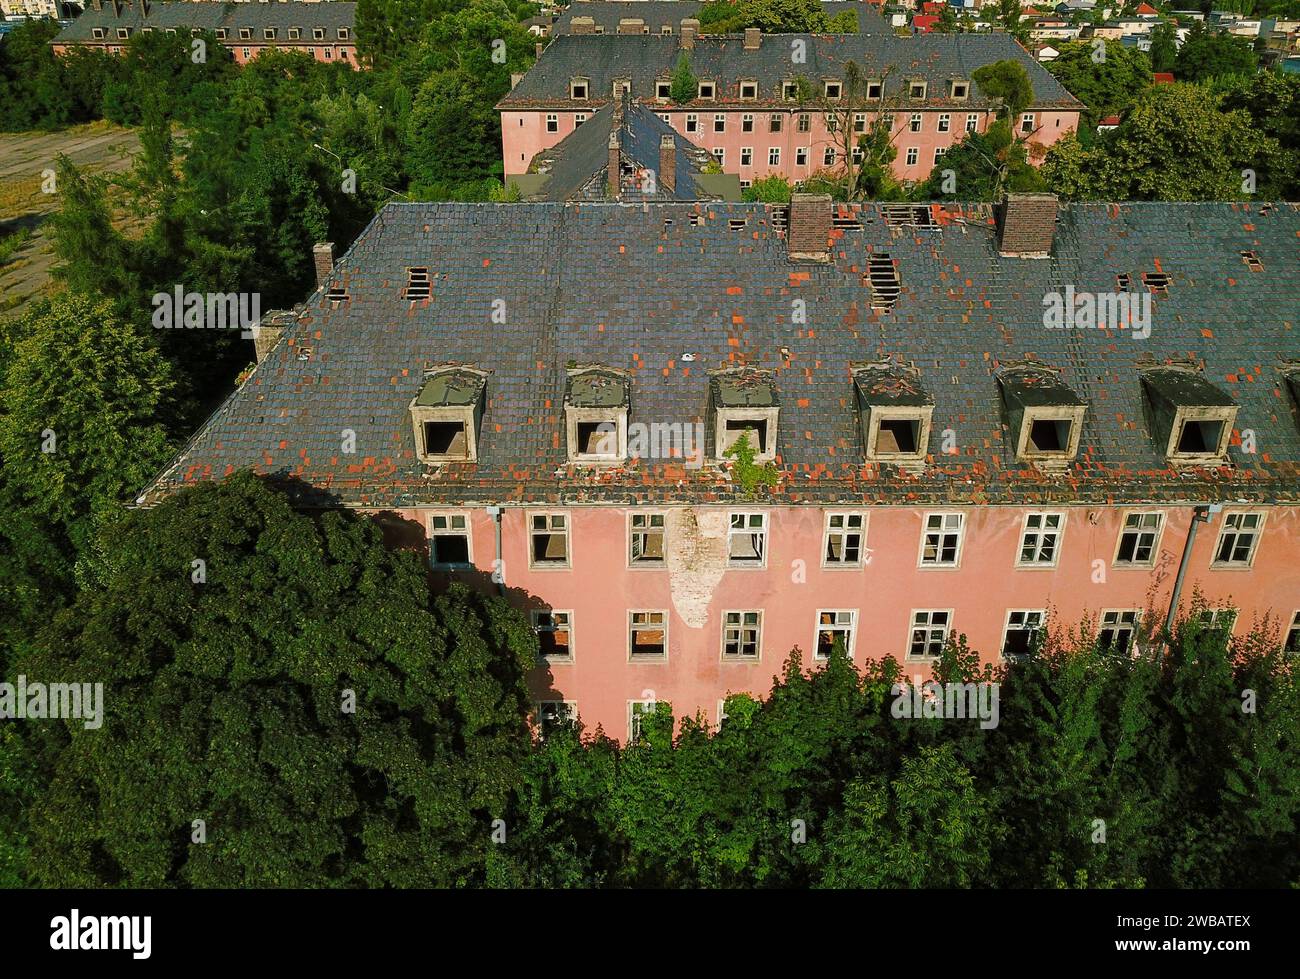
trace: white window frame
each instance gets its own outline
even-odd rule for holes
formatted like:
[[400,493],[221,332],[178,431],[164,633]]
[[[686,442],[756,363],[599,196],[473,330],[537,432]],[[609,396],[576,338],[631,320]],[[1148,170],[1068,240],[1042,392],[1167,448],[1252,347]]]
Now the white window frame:
[[823,155],[823,165],[829,167],[835,165],[837,157],[836,148],[833,146],[826,146]]
[[[1041,570],[1050,570],[1058,566],[1067,516],[1065,511],[1052,510],[1036,511],[1027,512],[1022,523],[1021,533],[1015,559],[1016,569]],[[1027,540],[1032,533],[1035,537],[1034,552],[1036,556],[1041,554],[1043,537],[1048,534],[1053,534],[1055,538],[1050,561],[1033,560],[1025,561],[1023,554]],[[1040,526],[1031,528],[1030,519],[1036,517],[1040,519]],[[1056,527],[1050,527],[1046,525],[1049,518],[1057,518]]]
[[[912,654],[913,636],[916,631],[924,629],[927,634],[924,643],[926,650],[934,642],[933,633],[938,628],[933,621],[933,615],[945,615],[946,619],[942,627],[942,638],[940,642],[940,652],[952,636],[953,616],[953,609],[911,609],[909,616],[909,621],[905,651],[905,662],[934,662],[940,654],[926,654],[916,655]],[[925,622],[918,621],[919,616],[925,616]]]
[[[965,514],[958,511],[926,511],[923,515],[917,566],[921,569],[955,569],[960,567],[964,543],[966,525]],[[940,561],[944,536],[952,532],[949,528],[949,518],[957,517],[956,524],[957,543],[954,558],[951,562]],[[925,561],[926,539],[932,532],[940,535],[936,551],[936,560],[929,562]],[[930,525],[932,517],[942,518],[938,531],[931,530]]]
[[[859,569],[864,566],[868,549],[866,545],[868,521],[868,515],[866,511],[843,510],[831,510],[826,512],[823,527],[821,568],[833,570],[850,570]],[[834,560],[829,557],[832,535],[837,535],[842,538],[852,534],[858,534],[858,557],[855,561]],[[859,527],[848,527],[848,521],[857,517]],[[843,523],[838,528],[832,525],[835,518],[840,518]],[[841,553],[844,553],[844,543],[841,539]]]
[[[658,701],[653,699],[628,699],[627,704],[627,744],[632,744],[640,739],[640,726],[639,719],[646,714],[651,714],[655,712]],[[649,707],[649,710],[639,709]]]
[[[1251,570],[1266,523],[1266,513],[1261,511],[1245,510],[1225,510],[1219,533],[1216,539],[1210,565],[1211,570]],[[1231,534],[1234,538],[1234,552],[1236,548],[1236,538],[1240,538],[1246,532],[1252,533],[1248,554],[1245,560],[1221,560],[1219,555],[1226,537]],[[1235,518],[1254,518],[1256,525],[1248,530],[1239,526],[1231,528],[1230,523]]]
[[[573,545],[572,522],[570,512],[566,510],[526,510],[527,550],[529,568],[533,570],[569,570],[573,563]],[[535,561],[533,541],[535,531],[534,522],[535,517],[545,517],[547,521],[547,532],[554,533],[551,523],[555,517],[563,517],[563,528],[565,540],[565,559],[562,563],[557,561]]]
[[755,117],[753,113],[743,113],[741,119],[741,133],[754,133],[754,127]]
[[718,146],[710,150],[711,154],[721,167],[725,165],[725,147]]
[[976,113],[971,113],[967,115],[965,126],[965,131],[968,133],[977,131],[979,122],[979,115]]
[[951,113],[939,113],[937,123],[937,132],[942,133],[946,133],[950,132],[951,126]]
[[[669,659],[669,635],[670,615],[668,609],[628,609],[626,619],[626,627],[627,663],[647,663],[660,664],[667,663]],[[633,634],[641,630],[661,631],[663,635],[663,654],[639,656],[633,654],[634,645]],[[646,622],[637,623],[635,616],[661,615],[662,623]]]
[[[1198,617],[1202,626],[1209,630],[1215,630],[1224,629],[1228,638],[1232,637],[1237,623],[1240,619],[1240,609],[1233,606],[1218,606],[1201,609]],[[1230,623],[1225,630],[1222,619],[1228,618]]]
[[[629,511],[627,518],[627,550],[628,568],[635,570],[660,570],[666,566],[667,543],[666,524],[666,512],[661,510]],[[662,556],[657,559],[636,558],[635,554],[636,548],[635,541],[640,536],[651,534],[657,529],[660,535]],[[652,523],[653,518],[658,518],[660,522],[657,528]],[[644,526],[637,527],[638,520],[646,521]]]
[[1036,113],[1030,112],[1023,112],[1020,119],[1019,132],[1022,134],[1031,134],[1035,129]]
[[919,148],[915,147],[909,147],[906,149],[905,160],[906,165],[913,166],[919,162]]
[[740,166],[752,166],[753,152],[752,147],[742,147],[740,151]]
[[[830,656],[820,654],[820,641],[822,633],[847,633],[847,640],[844,644],[847,657],[853,659],[857,633],[858,609],[818,609],[816,614],[812,647],[814,661],[825,662]],[[823,623],[822,618],[825,614],[836,617],[831,623]],[[847,624],[840,621],[839,616],[848,616]]]
[[[433,568],[443,570],[465,569],[474,567],[474,556],[471,513],[467,510],[445,510],[432,512],[427,515],[426,527],[430,548],[430,563]],[[463,563],[459,562],[439,562],[434,560],[436,550],[435,539],[439,537],[454,537],[465,537],[467,552],[467,561]],[[457,529],[452,527],[451,522],[455,519],[463,520],[463,528]],[[447,526],[439,528],[434,525],[438,520],[447,521]]]
[[[1129,609],[1103,609],[1099,614],[1097,636],[1098,643],[1100,643],[1102,633],[1108,629],[1115,631],[1117,639],[1118,632],[1124,629],[1132,630],[1128,645],[1122,654],[1131,656],[1138,652],[1138,642],[1142,621],[1142,609]],[[1116,652],[1113,638],[1112,643],[1104,652],[1110,653]]]
[[909,132],[918,133],[922,131],[923,117],[923,113],[911,113],[909,121]]
[[716,134],[725,134],[726,130],[726,113],[714,113],[712,132]]
[[[721,660],[727,662],[759,663],[762,659],[763,629],[763,609],[729,609],[723,611],[721,618]],[[745,645],[745,631],[752,628],[756,633],[754,644],[756,652],[752,657],[727,652],[729,630],[739,630],[736,641],[741,648]],[[745,621],[745,617],[757,615],[757,622],[751,625]],[[727,619],[734,616],[739,617],[737,623],[732,626]]]
[[1296,610],[1289,626],[1284,630],[1282,640],[1282,649],[1284,654],[1295,655],[1300,655],[1300,610]]
[[[770,547],[770,517],[768,511],[744,510],[728,510],[727,565],[728,569],[766,569]],[[753,536],[755,531],[751,524],[752,517],[758,517],[762,520],[757,532],[761,539],[759,547],[760,557],[758,561],[739,559],[732,557],[733,550],[732,543],[734,536]],[[736,517],[744,517],[744,526],[739,528],[733,525]]]
[[769,147],[768,160],[768,166],[780,166],[780,157],[781,151],[780,147]]
[[686,133],[694,133],[699,131],[698,124],[698,114],[694,113],[687,113],[685,119]]
[[798,166],[808,166],[809,147],[797,147],[795,165]]
[[547,707],[559,705],[565,708],[569,716],[559,722],[576,724],[578,720],[577,702],[573,700],[546,700],[536,702],[536,723],[539,739],[545,740],[546,727],[543,721],[543,714]]
[[[1131,510],[1123,512],[1120,530],[1118,534],[1111,564],[1112,568],[1125,569],[1149,569],[1154,568],[1159,556],[1163,534],[1167,522],[1164,511],[1150,510]],[[1122,548],[1125,535],[1129,530],[1128,523],[1131,518],[1138,518],[1155,515],[1158,520],[1148,560],[1142,561],[1131,560],[1121,561],[1119,556]],[[1139,539],[1134,549],[1135,557],[1141,541],[1141,534],[1148,533],[1139,523],[1138,527],[1132,528],[1133,532],[1139,534]]]
[[[1046,628],[1048,613],[1047,609],[1007,609],[999,649],[1000,659],[1005,662],[1012,658],[1007,655],[1007,638],[1013,627],[1013,618],[1020,617],[1021,622],[1016,625],[1016,631],[1024,631],[1028,630],[1035,634],[1030,636],[1030,645],[1032,646],[1036,635]],[[1037,621],[1035,625],[1029,625],[1031,616],[1037,616]]]
[[558,113],[547,113],[545,117],[545,122],[546,132],[551,133],[558,133]]
[[[568,656],[560,655],[541,654],[547,663],[568,664],[575,662],[575,645],[574,612],[568,609],[532,609],[530,613],[530,623],[534,632],[540,636],[544,632],[548,633],[567,632],[568,638]],[[550,625],[543,626],[540,621],[543,616],[550,618]],[[563,617],[562,624],[556,621],[557,617]]]

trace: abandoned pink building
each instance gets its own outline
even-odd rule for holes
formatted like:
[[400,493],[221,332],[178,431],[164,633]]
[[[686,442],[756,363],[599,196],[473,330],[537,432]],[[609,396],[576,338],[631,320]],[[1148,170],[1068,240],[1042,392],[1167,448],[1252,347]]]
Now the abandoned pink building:
[[[771,174],[801,182],[819,171],[844,167],[842,132],[866,133],[881,115],[889,116],[896,176],[912,183],[926,179],[945,153],[972,132],[984,133],[996,118],[1001,101],[984,96],[972,75],[979,67],[1010,59],[1025,66],[1034,98],[1013,122],[1016,135],[1028,143],[1031,161],[1040,161],[1047,148],[1076,128],[1083,105],[1006,33],[932,34],[910,37],[868,33],[833,35],[764,35],[754,28],[741,35],[697,35],[697,22],[686,19],[677,35],[568,35],[556,37],[498,105],[501,116],[503,160],[505,177],[526,173],[535,156],[558,143],[619,94],[627,91],[696,145],[709,151],[724,171],[738,175],[744,186]],[[684,56],[695,78],[693,97],[679,104],[672,97],[673,73]],[[849,61],[861,69],[866,91],[851,93],[846,86]]]
[[[577,717],[619,739],[634,736],[643,703],[660,700],[717,724],[728,693],[764,694],[794,648],[810,669],[839,641],[856,663],[890,656],[924,676],[945,640],[962,633],[987,662],[1028,654],[1044,629],[1092,629],[1103,646],[1122,654],[1199,595],[1214,626],[1240,635],[1260,623],[1286,648],[1300,651],[1300,423],[1293,269],[1300,205],[1134,203],[1059,206],[1051,195],[1014,196],[1003,205],[844,205],[800,194],[790,206],[728,203],[389,204],[337,264],[319,247],[319,289],[298,309],[266,316],[257,339],[259,365],[139,500],[146,505],[195,483],[248,469],[283,481],[305,506],[349,507],[371,514],[424,550],[436,574],[501,591],[530,614],[546,657],[531,680],[541,718]],[[1044,315],[1064,293],[1073,297],[1071,326]],[[743,438],[756,458],[744,465],[727,451]]]

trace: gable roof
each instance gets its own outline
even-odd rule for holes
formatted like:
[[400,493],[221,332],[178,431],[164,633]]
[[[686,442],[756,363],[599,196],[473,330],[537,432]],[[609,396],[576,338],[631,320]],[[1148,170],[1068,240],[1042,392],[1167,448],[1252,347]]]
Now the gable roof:
[[[229,32],[228,41],[237,40],[239,28],[250,28],[253,33],[252,41],[261,41],[263,28],[275,27],[282,30],[295,26],[307,30],[316,27],[327,28],[327,40],[338,41],[337,28],[354,28],[356,3],[343,0],[309,3],[222,2],[218,0],[157,0],[146,5],[138,2],[119,8],[107,1],[99,11],[88,4],[86,10],[59,33],[50,43],[58,44],[97,40],[92,36],[95,26],[104,29],[107,37],[101,40],[114,40],[116,28],[121,27],[137,30],[147,27],[155,31],[197,29],[211,31],[224,26]],[[287,31],[276,39],[287,40]]]
[[[582,0],[568,5],[556,20],[553,30],[554,35],[573,33],[572,22],[574,18],[589,18],[607,34],[615,34],[621,19],[641,19],[651,34],[659,34],[665,26],[671,27],[674,33],[679,33],[682,19],[698,19],[705,0]],[[869,4],[855,0],[822,0],[821,7],[830,18],[848,10],[856,14],[859,33],[878,33],[890,30],[877,10]]]
[[[773,497],[782,503],[1038,503],[1300,499],[1300,432],[1285,369],[1300,368],[1294,263],[1300,204],[1069,204],[1060,209],[1051,259],[1002,258],[988,205],[931,205],[929,229],[887,220],[886,204],[841,205],[836,227],[830,263],[791,262],[777,222],[784,210],[764,204],[388,204],[338,263],[332,283],[346,285],[351,300],[334,304],[317,289],[264,360],[140,498],[147,503],[197,480],[219,479],[243,467],[289,480],[304,501],[374,507],[475,503],[723,502],[739,498],[716,468],[688,469],[672,457],[598,470],[567,465],[562,405],[568,363],[594,363],[628,372],[632,423],[696,423],[706,418],[710,370],[745,365],[770,371],[781,402],[776,451],[783,478]],[[1237,401],[1237,428],[1253,431],[1259,453],[1244,453],[1235,435],[1228,466],[1184,472],[1171,468],[1145,422],[1141,369],[1190,357],[1203,364],[1205,378]],[[1019,462],[1001,416],[996,372],[1006,364],[1032,359],[1053,368],[1087,404],[1078,456],[1063,474],[1050,476]],[[934,399],[932,452],[923,473],[865,462],[853,394],[853,365],[887,359],[916,370],[919,384]],[[476,464],[424,465],[417,460],[409,407],[428,368],[452,362],[489,371]],[[1063,291],[1114,291],[1121,272],[1140,290],[1143,273],[1158,269],[1171,278],[1167,294],[1154,297],[1150,332],[1045,328],[1043,297]],[[864,276],[869,258],[889,256],[901,288],[890,309],[875,309]],[[429,266],[433,296],[413,303],[401,297],[409,266]],[[939,432],[953,431],[960,452],[939,455]],[[356,433],[356,454],[340,451],[345,429]],[[1255,251],[1265,270],[1249,271],[1242,250]],[[497,300],[507,312],[505,324],[490,321]]]
[[[925,78],[931,93],[939,93],[948,79],[970,79],[976,68],[1007,58],[1023,64],[1035,93],[1032,108],[1083,109],[1082,105],[1006,32],[932,33],[903,37],[887,34],[804,35],[765,35],[758,50],[744,50],[742,35],[701,35],[688,53],[693,73],[700,79],[718,83],[717,99],[698,103],[710,106],[740,105],[739,86],[742,79],[758,82],[758,100],[742,104],[791,106],[782,96],[782,83],[802,75],[812,81],[823,78],[842,78],[846,62],[855,61],[869,77],[889,72],[886,95],[902,95],[908,78]],[[606,34],[557,36],[519,83],[498,104],[498,109],[545,108],[572,108],[577,104],[600,105],[611,98],[615,80],[628,80],[634,100],[654,100],[656,82],[671,75],[681,53],[675,36]],[[576,103],[569,97],[571,80],[577,76],[590,79],[589,98],[585,103]],[[976,84],[966,104],[988,108],[996,103],[984,97]],[[791,52],[794,43],[801,43],[807,61],[792,65]]]

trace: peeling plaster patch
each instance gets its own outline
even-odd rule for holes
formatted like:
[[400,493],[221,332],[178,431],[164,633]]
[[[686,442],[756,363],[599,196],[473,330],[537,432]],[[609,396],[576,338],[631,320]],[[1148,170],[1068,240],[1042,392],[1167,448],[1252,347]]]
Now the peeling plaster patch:
[[726,571],[728,562],[728,511],[719,509],[698,511],[694,508],[673,508],[666,513],[666,537],[675,543],[666,556],[673,606],[679,617],[691,628],[704,628],[714,592]]

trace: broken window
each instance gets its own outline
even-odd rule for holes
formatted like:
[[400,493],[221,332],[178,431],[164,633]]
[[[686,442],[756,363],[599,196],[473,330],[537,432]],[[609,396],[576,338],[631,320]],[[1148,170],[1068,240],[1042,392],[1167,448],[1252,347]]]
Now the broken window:
[[1206,608],[1199,613],[1198,620],[1205,630],[1216,633],[1225,640],[1231,637],[1239,611],[1234,608]]
[[530,515],[530,565],[536,567],[569,567],[569,540],[567,518],[565,514],[551,513],[536,513]]
[[757,660],[761,656],[762,611],[729,611],[724,614],[723,643],[723,659]]
[[1064,519],[1064,514],[1060,512],[1027,513],[1023,529],[1018,562],[1021,566],[1052,567],[1056,565],[1060,534]]
[[711,82],[700,82],[698,86],[698,97],[701,99],[713,99],[715,96],[715,83]]
[[937,658],[942,652],[948,638],[951,625],[952,610],[918,610],[913,612],[907,659],[912,660]]
[[753,100],[757,98],[757,84],[751,81],[741,82],[740,89],[740,98],[746,100]]
[[1071,442],[1070,433],[1072,423],[1070,419],[1040,419],[1031,422],[1028,440],[1028,448],[1035,453],[1052,453],[1066,451]]
[[926,517],[920,563],[920,567],[954,567],[958,565],[961,551],[964,523],[964,515],[960,513],[928,513]]
[[782,85],[782,98],[787,101],[793,101],[797,99],[798,95],[798,83],[794,81],[785,81]]
[[630,398],[630,381],[623,372],[608,368],[591,366],[568,370],[564,404],[565,408],[569,459],[573,462],[618,462],[626,457],[626,429]]
[[605,456],[617,456],[617,421],[613,419],[599,421],[577,422],[577,452],[582,455]]
[[857,612],[853,610],[824,610],[817,613],[818,618],[814,658],[820,660],[828,659],[837,643],[850,659],[853,654],[853,641]]
[[630,564],[635,565],[660,565],[664,563],[665,516],[661,513],[635,513],[630,515]]
[[733,512],[730,517],[728,548],[729,561],[732,566],[762,566],[765,560],[767,529],[767,513]]
[[1130,293],[1132,290],[1131,278],[1129,274],[1120,272],[1117,276],[1117,288],[1119,293]]
[[586,100],[588,96],[588,80],[584,78],[574,78],[571,82],[571,99],[576,100]]
[[1231,396],[1208,381],[1195,365],[1174,364],[1170,366],[1148,369],[1142,373],[1144,391],[1147,397],[1147,417],[1152,435],[1168,460],[1176,465],[1197,466],[1225,461],[1229,441],[1238,406]]
[[408,270],[408,280],[404,296],[409,300],[419,300],[428,299],[431,295],[431,283],[428,267],[412,267]]
[[485,393],[486,373],[467,367],[444,367],[426,372],[424,383],[409,407],[415,429],[417,458],[426,463],[477,462],[477,429]]
[[541,655],[549,660],[572,661],[573,655],[572,611],[532,610],[531,615],[533,628],[538,638]]
[[1216,452],[1223,432],[1223,422],[1215,420],[1194,420],[1182,422],[1176,450],[1181,454],[1212,454]]
[[826,81],[824,89],[826,99],[834,101],[841,99],[842,89],[842,84],[838,81]]
[[927,87],[927,83],[923,81],[913,81],[909,83],[908,93],[910,98],[915,99],[922,99],[926,97]]
[[1032,652],[1039,632],[1042,627],[1046,614],[1045,610],[1009,610],[1005,626],[1001,651],[1003,659],[1014,659],[1022,657]]
[[1114,562],[1115,566],[1153,567],[1163,523],[1163,514],[1159,512],[1142,512],[1126,514]]
[[1103,651],[1123,655],[1128,653],[1133,646],[1141,613],[1139,609],[1128,610],[1107,610],[1102,613],[1101,624],[1097,640],[1099,648]]
[[865,524],[865,515],[861,513],[833,513],[827,514],[823,565],[828,566],[857,566],[861,564],[864,552]]
[[1234,512],[1225,514],[1224,520],[1215,551],[1214,566],[1251,567],[1263,522],[1263,513]]
[[348,301],[350,297],[346,288],[340,285],[331,286],[326,295],[326,301],[333,303],[338,303]]
[[434,566],[444,568],[466,567],[472,563],[469,525],[465,513],[435,514],[430,516],[429,527],[431,562]]
[[667,613],[663,611],[629,611],[629,655],[632,660],[666,659],[668,654],[667,637]]
[[655,713],[657,703],[653,700],[636,700],[628,702],[628,743],[634,743],[641,740],[643,736],[643,722],[644,718]]
[[663,100],[668,100],[671,96],[671,81],[661,81],[656,81],[656,98]]
[[550,735],[563,728],[573,726],[577,721],[577,712],[576,703],[572,701],[541,701],[538,708],[538,725],[540,738],[544,740]]

